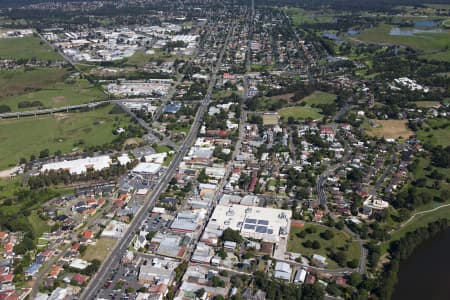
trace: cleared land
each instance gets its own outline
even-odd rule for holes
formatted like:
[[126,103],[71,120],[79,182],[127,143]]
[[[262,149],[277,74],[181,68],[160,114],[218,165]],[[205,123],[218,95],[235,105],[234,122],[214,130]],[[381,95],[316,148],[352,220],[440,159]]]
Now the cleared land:
[[417,102],[413,102],[419,107],[438,107],[440,106],[440,102],[436,101],[415,101]]
[[279,122],[279,116],[276,114],[263,114],[263,124],[268,126],[273,125],[277,125]]
[[312,94],[302,99],[302,101],[309,105],[310,106],[316,105],[329,104],[333,103],[336,99],[336,95],[334,94],[318,91],[317,91]]
[[[288,251],[302,254],[302,255],[310,258],[314,254],[319,254],[328,257],[327,261],[329,268],[338,268],[338,264],[330,258],[330,253],[336,251],[343,250],[347,255],[347,261],[355,260],[359,260],[360,254],[360,250],[358,244],[355,242],[351,241],[351,237],[345,232],[336,230],[336,229],[318,225],[306,224],[302,227],[296,226],[291,226],[287,249]],[[321,247],[319,249],[307,248],[302,244],[307,240],[319,242]],[[328,240],[325,239],[320,236],[325,230],[329,230],[334,233],[334,237]],[[298,235],[303,231],[308,230],[308,228],[312,229],[316,232],[307,234],[302,238]]]
[[[131,121],[128,116],[121,114],[108,114],[113,106],[106,106],[89,112],[61,114],[55,114],[52,116],[30,117],[18,119],[10,119],[0,120],[0,138],[1,142],[0,153],[0,169],[4,169],[11,165],[15,165],[22,157],[28,159],[33,154],[38,157],[40,150],[48,148],[51,154],[58,150],[64,153],[69,153],[75,150],[79,147],[83,148],[88,147],[106,144],[112,142],[115,138],[112,132],[114,128],[121,127],[126,128]],[[82,145],[74,146],[82,141]]]
[[156,60],[159,61],[171,61],[176,60],[174,56],[161,50],[154,50],[156,51],[152,54],[147,54],[143,51],[138,51],[134,53],[131,57],[127,58],[125,63],[123,64],[127,65],[141,67],[151,62]]
[[278,100],[280,99],[288,101],[294,96],[294,93],[285,93],[287,94],[283,94],[270,97],[270,99],[274,100]]
[[41,60],[49,60],[53,61],[58,60],[62,60],[61,56],[46,44],[38,37],[30,36],[31,37],[15,38],[6,38],[0,39],[0,58],[5,59],[30,59],[35,58]]
[[23,68],[11,71],[9,70],[0,72],[0,86],[2,87],[0,91],[0,97],[3,97],[19,95],[31,91],[43,89],[56,83],[62,81],[67,74],[67,70],[63,69],[49,68],[45,68],[27,71],[26,72]]
[[112,249],[117,240],[112,238],[109,238],[103,237],[99,239],[98,239],[95,245],[89,245],[86,250],[83,256],[83,259],[90,261],[94,260],[95,259],[102,261],[103,261],[105,257],[107,257],[109,253]]
[[437,60],[450,61],[450,32],[447,30],[441,33],[418,33],[411,35],[390,35],[391,26],[386,24],[381,24],[381,25],[363,32],[355,37],[358,39],[365,42],[393,44],[396,44],[408,46],[424,51],[424,57]]
[[414,134],[413,132],[407,128],[407,120],[374,120],[380,127],[374,127],[370,128],[367,132],[370,136],[383,137],[389,139],[406,138]]
[[321,110],[320,109],[304,106],[297,106],[293,107],[289,107],[283,108],[278,111],[279,115],[287,119],[290,117],[292,117],[297,120],[303,120],[310,119],[317,120],[322,118]]

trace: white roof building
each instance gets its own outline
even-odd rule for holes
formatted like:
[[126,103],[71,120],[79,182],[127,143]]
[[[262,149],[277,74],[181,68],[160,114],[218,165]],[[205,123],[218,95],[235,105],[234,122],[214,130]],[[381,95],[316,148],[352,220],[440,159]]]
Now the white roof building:
[[111,220],[111,221],[103,231],[101,235],[103,237],[122,238],[125,233],[128,227],[127,223],[117,221],[115,220]]
[[96,171],[102,170],[106,168],[109,168],[112,162],[111,158],[108,156],[98,156],[96,157],[88,157],[80,159],[73,160],[67,161],[66,160],[59,162],[44,164],[41,169],[41,173],[42,172],[53,170],[68,170],[72,174],[81,174],[86,173],[87,169],[92,169]]
[[89,262],[86,261],[78,258],[77,258],[73,260],[69,266],[72,268],[78,269],[79,270],[83,270],[87,267],[89,266]]
[[226,205],[218,204],[208,224],[209,228],[222,230],[229,228],[239,231],[244,237],[258,239],[265,241],[274,243],[279,242],[281,237],[285,237],[288,235],[290,227],[290,220],[293,213],[289,210],[285,210],[262,207],[252,207],[236,204]]
[[294,282],[295,283],[304,283],[304,282],[306,278],[307,272],[305,271],[307,270],[301,269],[297,271],[295,275]]
[[275,266],[275,270],[274,277],[278,279],[281,279],[290,281],[292,271],[290,266],[288,263],[282,262],[277,262]]
[[313,254],[312,259],[324,265],[326,265],[327,264],[326,259],[327,258],[323,256],[318,254]]
[[133,173],[144,174],[148,174],[152,175],[156,174],[160,171],[161,167],[161,165],[162,164],[141,162],[132,170]]

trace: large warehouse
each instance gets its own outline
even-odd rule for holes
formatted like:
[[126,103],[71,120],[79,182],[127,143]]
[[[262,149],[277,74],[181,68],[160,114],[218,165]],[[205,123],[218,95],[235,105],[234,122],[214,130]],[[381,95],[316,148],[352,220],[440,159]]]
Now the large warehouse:
[[293,213],[289,210],[285,210],[262,207],[254,207],[235,204],[230,205],[218,205],[209,221],[208,227],[211,229],[223,230],[227,228],[240,231],[241,235],[248,238],[252,238],[272,243],[278,243],[280,238],[284,238],[289,234],[290,220]]

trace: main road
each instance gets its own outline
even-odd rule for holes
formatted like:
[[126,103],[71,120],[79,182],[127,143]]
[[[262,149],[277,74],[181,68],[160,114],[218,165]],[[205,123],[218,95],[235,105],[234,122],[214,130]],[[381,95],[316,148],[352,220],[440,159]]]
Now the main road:
[[88,285],[84,290],[80,298],[88,300],[94,299],[98,291],[108,275],[121,258],[128,247],[141,223],[145,220],[149,211],[153,208],[158,198],[167,187],[171,179],[174,175],[179,165],[196,138],[201,125],[206,111],[210,102],[212,91],[215,85],[217,70],[219,69],[230,35],[234,27],[229,29],[227,37],[224,43],[215,66],[212,70],[211,78],[206,95],[197,112],[192,126],[186,138],[168,168],[161,177],[154,189],[149,195],[144,204],[133,219],[128,228],[123,238],[118,241],[108,257],[105,258],[102,265],[97,273],[91,279]]

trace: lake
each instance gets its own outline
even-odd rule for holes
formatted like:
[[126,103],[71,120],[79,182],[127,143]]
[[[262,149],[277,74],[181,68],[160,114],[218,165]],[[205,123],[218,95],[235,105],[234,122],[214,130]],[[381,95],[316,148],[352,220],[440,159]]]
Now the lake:
[[400,266],[399,281],[394,293],[392,299],[397,300],[443,300],[450,299],[450,228],[447,231],[426,242],[416,249],[409,259]]

